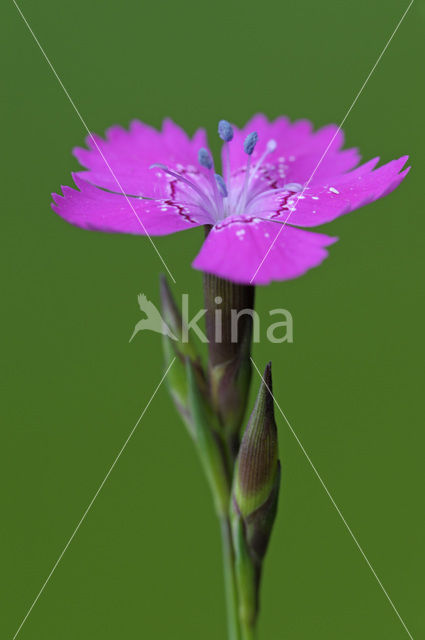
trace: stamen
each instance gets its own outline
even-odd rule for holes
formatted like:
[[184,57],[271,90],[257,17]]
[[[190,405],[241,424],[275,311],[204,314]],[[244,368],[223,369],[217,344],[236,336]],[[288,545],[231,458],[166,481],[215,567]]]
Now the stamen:
[[277,144],[276,140],[272,139],[270,139],[267,144],[267,152],[270,153],[276,150],[277,146]]
[[233,129],[231,125],[228,121],[224,120],[220,120],[218,126],[218,132],[219,136],[226,144],[225,146],[223,168],[225,177],[228,185],[230,185],[231,170],[230,169],[230,152],[229,143],[233,138],[234,134]]
[[170,169],[165,165],[159,163],[155,163],[148,168],[152,169],[157,167],[166,173],[185,183],[200,195],[204,201],[210,208],[211,204],[211,200],[207,196],[197,185],[180,174]]
[[303,187],[300,183],[289,183],[281,187],[272,189],[268,189],[264,191],[260,191],[254,194],[252,198],[251,202],[260,198],[272,195],[276,195],[283,192],[290,192],[294,193],[302,191]]
[[217,174],[214,174],[215,179],[218,187],[218,189],[223,198],[227,198],[228,197],[228,193],[226,185],[224,180],[221,175]]
[[[115,191],[102,187],[98,187],[100,190],[110,194],[123,196],[123,195],[127,198],[132,198],[147,201],[147,202],[156,200],[158,199],[147,196],[143,196],[125,193],[122,191]],[[187,201],[173,201],[173,204],[188,207],[194,204]],[[93,186],[97,186],[94,183],[90,182]]]
[[258,136],[257,132],[252,132],[245,138],[244,145],[244,151],[249,155],[247,163],[245,176],[243,184],[238,200],[238,204],[242,214],[246,204],[247,200],[248,186],[250,181],[251,169],[251,156],[258,140]]
[[250,183],[254,178],[258,170],[261,166],[268,155],[276,150],[277,146],[277,142],[273,139],[271,139],[267,142],[266,149],[256,164],[254,168],[250,178]]
[[198,160],[200,165],[210,170],[213,166],[213,160],[210,154],[207,149],[203,148],[201,148],[198,153]]
[[282,187],[272,189],[268,189],[264,191],[260,191],[254,194],[251,200],[255,200],[262,197],[271,195],[275,195],[280,193],[289,191],[286,186]]
[[220,120],[218,126],[218,133],[221,139],[225,141],[226,142],[230,142],[233,138],[234,134],[233,129],[231,125],[228,121],[224,120]]
[[250,156],[251,156],[257,143],[258,139],[258,133],[256,132],[252,132],[245,138],[244,145],[244,151]]
[[[210,173],[208,173],[208,179],[211,185],[213,194],[213,200],[216,208],[221,214],[223,209],[222,204],[222,200],[217,186],[217,182],[214,176]],[[198,160],[200,165],[209,170],[209,171],[214,168],[214,162],[212,157],[208,150],[204,148],[201,148],[198,153]]]

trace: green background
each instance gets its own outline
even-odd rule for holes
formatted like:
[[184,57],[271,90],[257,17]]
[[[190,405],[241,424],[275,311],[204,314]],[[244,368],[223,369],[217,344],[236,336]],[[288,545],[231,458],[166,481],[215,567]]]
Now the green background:
[[[50,193],[68,182],[77,164],[69,152],[86,137],[81,124],[11,1],[2,4],[2,228],[0,257],[2,264],[2,400],[1,455],[0,636],[10,640],[163,374],[160,337],[142,332],[130,345],[127,340],[140,316],[136,296],[141,291],[157,303],[158,273],[163,269],[147,238],[94,234],[70,227],[50,211]],[[266,322],[269,308],[286,307],[294,316],[294,344],[272,345],[263,340],[253,351],[260,368],[272,358],[276,396],[414,637],[425,637],[423,362],[424,358],[422,277],[425,218],[423,210],[423,36],[425,9],[416,2],[345,124],[348,145],[359,146],[365,160],[379,154],[385,162],[408,152],[414,171],[393,195],[326,227],[326,231],[341,238],[324,265],[292,283],[277,283],[258,291],[258,311]],[[86,121],[98,134],[113,123],[127,124],[134,116],[156,126],[168,115],[190,131],[206,125],[217,150],[216,122],[223,117],[242,125],[256,111],[309,118],[318,126],[341,120],[406,7],[407,1],[339,1],[154,2],[78,0],[69,3],[21,1],[22,9]],[[163,386],[155,399],[19,635],[24,640],[101,640],[127,638],[216,640],[225,636],[219,533],[207,488],[191,444]],[[265,565],[260,640],[404,639],[408,637],[281,416],[278,417],[284,486],[277,523]],[[189,266],[201,243],[200,230],[156,240],[177,282],[175,293],[189,292],[193,309],[201,305],[201,275]]]

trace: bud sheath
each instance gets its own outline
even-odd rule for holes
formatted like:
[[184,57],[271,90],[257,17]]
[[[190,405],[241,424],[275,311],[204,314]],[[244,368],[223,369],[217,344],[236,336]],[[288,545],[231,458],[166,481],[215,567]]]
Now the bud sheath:
[[274,487],[278,473],[278,449],[277,432],[274,415],[273,399],[271,393],[271,364],[266,367],[263,382],[259,391],[255,406],[242,440],[236,464],[236,469],[234,485],[234,497],[239,513],[244,519],[250,516],[267,501]]
[[162,318],[170,332],[163,331],[163,348],[166,365],[175,357],[176,361],[167,377],[167,381],[171,395],[178,410],[192,437],[195,438],[195,426],[189,405],[189,395],[186,367],[186,358],[191,362],[199,391],[206,399],[208,395],[208,386],[199,355],[192,341],[183,340],[182,316],[174,300],[165,277],[161,275],[160,282],[160,290]]
[[271,364],[266,367],[263,381],[258,394],[255,406],[243,436],[235,467],[232,492],[232,527],[236,558],[236,566],[238,585],[240,596],[240,614],[243,624],[249,629],[254,627],[258,611],[258,593],[263,559],[269,542],[276,513],[280,479],[280,464],[278,458],[278,443],[274,412],[272,392]]

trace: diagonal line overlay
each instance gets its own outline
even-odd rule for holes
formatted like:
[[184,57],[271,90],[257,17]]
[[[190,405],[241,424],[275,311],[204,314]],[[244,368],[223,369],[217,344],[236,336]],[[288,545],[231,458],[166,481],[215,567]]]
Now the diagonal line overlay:
[[66,552],[76,535],[113,470],[132,437],[150,405],[174,363],[176,358],[174,357],[162,377],[138,419],[116,457],[87,507],[78,523],[47,577],[38,593],[20,624],[12,639],[15,640],[46,587]]
[[16,1],[12,1],[29,31],[58,82],[88,134],[116,183],[120,192],[121,192],[140,225],[144,233],[148,238],[152,246],[172,280],[175,284],[176,281],[159,251],[156,245],[147,231],[145,226],[140,218],[117,177],[100,148],[95,138],[90,131],[85,121],[76,105],[55,69],[53,65],[23,13]]
[[358,100],[390,44],[410,9],[413,4],[414,0],[410,0],[409,4],[400,19],[377,59],[351,104],[334,135],[322,155],[302,190],[298,193],[294,203],[293,203],[285,220],[281,225],[279,231],[274,238],[251,279],[249,284],[251,284],[262,266],[286,225],[289,219],[295,210],[299,200],[304,194],[310,183],[328,152],[334,140],[341,130],[344,124]]
[[285,421],[301,450],[319,481],[343,523],[368,566],[373,575],[390,604],[400,622],[411,640],[414,640],[404,621],[393,602],[389,594],[385,588],[361,546],[334,499],[325,483],[300,440],[282,409],[277,401],[252,357],[249,357],[263,383],[272,397],[275,404]]
[[[101,483],[38,593],[31,605],[12,639],[15,640],[42,594],[97,498],[133,435],[168,373],[174,363],[175,357],[171,362],[137,421]],[[278,409],[339,516],[402,625],[411,640],[413,637],[358,541],[308,454],[279,404],[264,380],[262,375],[252,357],[250,358],[258,374],[271,394]],[[414,2],[411,0],[395,28],[342,120],[339,126],[303,188],[297,195],[296,199],[280,229],[251,279],[253,281],[294,211],[299,200],[306,190],[328,152],[334,140],[339,133],[374,72]],[[47,55],[16,1],[12,1],[54,75],[94,144],[121,192],[172,280],[176,282],[168,267],[129,199],[125,193],[118,179],[90,131],[85,121]]]

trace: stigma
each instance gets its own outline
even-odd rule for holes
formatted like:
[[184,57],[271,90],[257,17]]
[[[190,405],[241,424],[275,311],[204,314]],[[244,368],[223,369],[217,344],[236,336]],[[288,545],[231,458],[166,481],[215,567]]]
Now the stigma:
[[243,142],[243,150],[247,157],[246,165],[242,173],[232,173],[230,159],[230,143],[235,144],[234,137],[234,127],[226,120],[220,120],[218,124],[218,135],[224,143],[223,164],[223,170],[222,174],[216,172],[214,160],[209,150],[201,147],[198,152],[198,162],[204,179],[203,184],[191,175],[191,179],[181,173],[162,164],[157,163],[151,166],[158,168],[190,188],[197,204],[206,210],[217,222],[229,216],[237,215],[252,214],[250,204],[260,196],[273,192],[285,190],[289,192],[295,192],[301,189],[301,185],[290,183],[285,187],[274,189],[270,189],[257,179],[267,157],[277,150],[278,145],[275,139],[268,140],[264,150],[258,159],[253,162],[254,152],[259,141],[258,131],[253,131],[247,135]]

